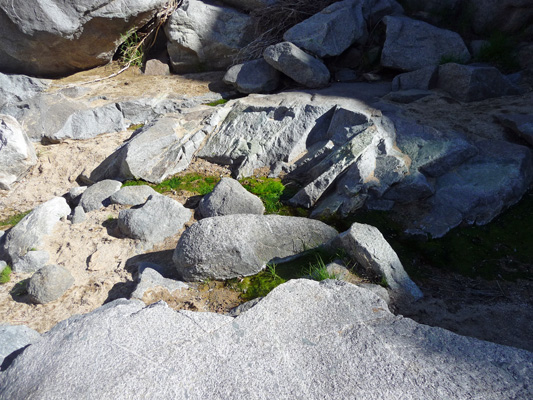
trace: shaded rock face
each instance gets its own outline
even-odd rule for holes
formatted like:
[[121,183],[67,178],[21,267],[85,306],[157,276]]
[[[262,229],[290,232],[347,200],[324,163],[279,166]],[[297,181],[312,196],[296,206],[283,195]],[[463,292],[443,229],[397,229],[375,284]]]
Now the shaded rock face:
[[0,5],[0,70],[5,72],[20,73],[38,76],[60,76],[105,64],[111,61],[121,40],[121,36],[144,25],[162,8],[166,5],[167,0],[121,0],[117,1],[103,0],[93,0],[84,2],[52,0],[53,1],[31,0],[16,3],[6,0],[1,0]]
[[36,331],[24,325],[2,325],[0,327],[0,371],[5,370],[22,350],[30,344],[36,341],[40,338],[40,334]]
[[404,17],[387,16],[383,19],[387,27],[386,32],[386,38],[381,57],[381,66],[407,71],[412,71],[426,67],[439,65],[443,59],[449,58],[461,60],[465,62],[470,59],[470,54],[463,40],[457,33],[447,30],[438,28],[424,22]]
[[34,78],[23,75],[9,75],[0,73],[0,111],[4,106],[4,105],[26,100],[46,90],[48,86],[48,81]]
[[23,176],[31,167],[37,163],[37,157],[34,148],[25,132],[17,121],[11,116],[0,114],[0,189],[9,190],[11,185]]
[[181,237],[174,252],[173,259],[179,274],[185,281],[208,279],[229,279],[241,276],[253,275],[261,271],[271,259],[289,257],[322,244],[336,236],[336,230],[319,221],[303,218],[272,215],[263,216],[247,214],[207,218],[200,221],[188,228]]
[[30,279],[28,283],[28,293],[33,302],[39,304],[43,304],[51,302],[61,297],[74,283],[74,279],[68,270],[58,265],[48,265],[38,270]]
[[199,109],[185,112],[181,115],[170,115],[156,120],[145,126],[136,134],[109,157],[91,173],[91,180],[96,181],[103,179],[117,179],[121,180],[134,179],[141,179],[154,183],[160,183],[168,177],[186,169],[199,146],[213,127],[210,122],[210,117],[217,111],[212,107],[200,107]]
[[238,181],[230,178],[222,178],[215,187],[212,192],[203,197],[198,206],[198,212],[203,218],[227,215],[240,214],[257,214],[261,215],[266,211],[260,198],[245,190]]
[[[0,384],[0,398],[69,398],[90,399],[107,397],[129,399],[141,395],[151,398],[197,399],[235,397],[328,399],[363,398],[372,400],[387,398],[468,398],[474,393],[485,399],[531,399],[533,356],[530,352],[457,335],[443,329],[419,324],[410,319],[392,315],[383,300],[367,289],[335,281],[315,282],[304,280],[294,280],[278,287],[252,308],[236,317],[173,310],[161,302],[147,307],[139,301],[118,300],[85,315],[74,317],[57,325],[43,338],[26,349],[3,375]],[[149,359],[156,368],[148,368],[142,360]]]
[[17,261],[33,249],[38,249],[42,244],[45,236],[51,234],[55,225],[60,219],[69,215],[71,210],[64,198],[56,197],[37,207],[6,234],[3,249],[15,272],[17,271]]
[[225,83],[233,85],[239,92],[248,94],[251,93],[262,93],[274,91],[279,86],[280,75],[278,71],[272,67],[263,59],[259,59],[232,66],[227,72],[223,79]]
[[167,48],[173,70],[177,73],[198,72],[205,70],[224,69],[231,65],[233,56],[243,47],[253,39],[253,25],[251,17],[230,7],[225,7],[213,1],[207,0],[185,0],[177,10],[171,16],[165,27],[165,32],[169,40]]

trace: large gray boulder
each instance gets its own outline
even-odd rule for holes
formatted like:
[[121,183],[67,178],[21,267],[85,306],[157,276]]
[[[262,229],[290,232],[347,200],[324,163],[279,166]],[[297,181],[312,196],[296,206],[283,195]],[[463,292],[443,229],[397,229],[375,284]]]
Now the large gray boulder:
[[123,187],[119,190],[111,195],[110,200],[112,204],[128,205],[133,206],[144,204],[150,196],[155,196],[159,194],[148,185],[140,185],[138,186],[129,186]]
[[468,398],[474,395],[487,400],[526,399],[533,397],[533,381],[530,372],[533,367],[533,354],[527,351],[458,335],[442,329],[419,324],[408,318],[393,315],[383,300],[367,289],[336,281],[293,280],[278,287],[252,308],[236,317],[186,311],[175,311],[162,302],[147,307],[140,301],[117,300],[83,316],[76,316],[58,324],[41,339],[25,350],[2,376],[0,383],[0,397],[8,399],[91,399],[100,398],[129,399],[138,397],[184,399],[256,398],[261,399],[338,399],[361,398],[370,400],[400,398],[405,399]]
[[490,98],[511,95],[517,95],[521,93],[520,89],[516,87],[494,67],[486,66],[476,66],[464,65],[453,63],[448,63],[439,67],[438,78],[438,87],[448,92],[455,98],[461,101],[468,102],[484,100]]
[[248,215],[232,215],[208,218],[201,220],[187,229],[181,237],[174,252],[173,259],[179,274],[185,281],[208,279],[229,279],[241,276],[253,275],[261,271],[269,261],[279,258],[286,258],[323,244],[337,235],[336,230],[319,221],[304,218],[269,215],[263,216],[246,214]]
[[251,17],[244,13],[210,0],[184,0],[178,9],[171,16],[165,27],[165,32],[168,39],[167,48],[173,70],[177,73],[192,72],[200,72],[205,70],[224,69],[231,65],[233,57],[237,54],[239,50],[251,41],[253,37],[253,23]]
[[407,302],[418,300],[424,296],[415,283],[410,279],[396,253],[385,239],[379,230],[372,226],[364,224],[354,223],[349,230],[338,235],[329,245],[334,249],[340,249],[346,253],[346,255],[353,259],[367,276],[372,276],[378,280],[382,279],[390,290],[394,301]]
[[65,199],[60,197],[56,197],[40,205],[27,215],[5,235],[4,250],[12,266],[14,272],[18,272],[17,265],[19,260],[23,257],[30,251],[37,249],[42,246],[44,237],[52,233],[54,226],[58,223],[60,219],[69,215],[71,211]]
[[284,42],[267,47],[263,54],[264,59],[272,66],[297,82],[307,87],[316,88],[327,86],[330,79],[330,74],[328,69],[320,60],[313,57],[302,50],[290,42]]
[[52,0],[48,1],[38,0],[31,0],[15,3],[8,0],[0,0],[0,71],[42,76],[57,76],[70,74],[77,71],[109,63],[123,39],[123,35],[136,30],[146,24],[158,11],[166,6],[167,0],[92,0],[81,3],[74,1]]
[[198,212],[203,218],[227,215],[240,214],[257,214],[261,215],[265,212],[265,208],[260,198],[247,191],[238,181],[231,178],[222,178],[218,184],[214,188],[212,192],[203,197],[198,206]]
[[166,196],[160,195],[156,195],[150,197],[144,205],[140,208],[124,210],[120,211],[118,219],[118,227],[122,233],[131,238],[138,239],[151,245],[162,242],[168,237],[175,235],[182,229],[185,223],[189,221],[192,215],[192,211],[186,208],[178,202]]
[[74,279],[69,271],[63,267],[56,265],[47,265],[36,272],[30,279],[27,286],[27,290],[31,300],[38,304],[43,304],[51,302],[61,297],[74,283]]
[[233,85],[239,92],[247,94],[252,93],[262,93],[274,91],[279,86],[280,75],[279,71],[272,67],[263,59],[258,59],[233,66],[228,70],[223,79],[223,81],[227,84]]
[[207,135],[214,128],[209,122],[209,118],[217,111],[212,107],[204,106],[179,115],[170,115],[156,120],[144,126],[133,138],[126,142],[98,166],[90,175],[91,180],[96,181],[103,179],[117,179],[121,180],[134,179],[140,179],[154,183],[160,183],[168,177],[186,169],[191,161],[196,151]]
[[82,207],[85,212],[88,212],[102,208],[110,204],[109,197],[121,188],[122,183],[119,181],[107,179],[96,183],[86,189],[81,196],[79,205]]
[[10,116],[0,114],[0,189],[9,190],[12,184],[22,177],[31,167],[37,163],[37,157],[34,148],[25,132],[17,120]]
[[465,62],[470,59],[470,54],[463,40],[457,33],[436,27],[421,21],[414,20],[406,17],[388,16],[383,19],[386,26],[386,38],[381,57],[381,66],[407,71],[412,71],[431,66],[437,66],[445,59],[459,60]]
[[36,331],[24,325],[8,325],[0,324],[0,371],[5,370],[11,363],[18,354],[22,352],[24,348],[36,341],[40,338],[40,334]]
[[354,43],[364,43],[368,36],[366,20],[363,15],[363,7],[365,2],[360,0],[345,0],[331,4],[322,11],[316,14],[286,31],[283,37],[285,41],[290,42],[302,49],[306,50],[320,57],[335,56],[339,55]]

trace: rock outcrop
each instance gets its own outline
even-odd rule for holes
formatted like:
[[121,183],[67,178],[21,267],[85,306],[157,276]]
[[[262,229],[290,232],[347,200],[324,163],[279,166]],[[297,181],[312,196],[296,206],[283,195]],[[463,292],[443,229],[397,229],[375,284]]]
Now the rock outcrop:
[[485,399],[531,399],[533,383],[530,371],[533,367],[533,356],[530,352],[457,335],[442,329],[419,324],[410,319],[393,315],[383,300],[367,289],[336,281],[315,282],[296,279],[278,287],[256,305],[235,318],[211,313],[176,312],[162,302],[147,307],[140,301],[117,300],[89,314],[74,317],[57,325],[43,338],[26,349],[3,375],[0,384],[0,398],[68,398],[89,399],[108,397],[126,399],[142,396],[150,398],[199,399],[233,397],[331,399],[353,398],[378,399],[400,397],[406,399],[429,398],[469,398],[473,393]]

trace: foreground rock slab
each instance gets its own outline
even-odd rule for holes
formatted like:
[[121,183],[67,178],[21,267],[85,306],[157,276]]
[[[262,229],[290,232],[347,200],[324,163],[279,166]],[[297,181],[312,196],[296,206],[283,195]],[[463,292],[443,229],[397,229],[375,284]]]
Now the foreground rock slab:
[[39,341],[25,350],[2,376],[0,384],[0,398],[62,399],[67,398],[87,399],[102,398],[125,399],[137,398],[210,399],[239,398],[343,399],[354,398],[374,399],[469,398],[473,394],[486,400],[525,399],[533,397],[533,353],[457,335],[443,329],[426,326],[390,313],[385,302],[372,292],[353,285],[332,281],[320,283],[304,280],[294,280],[280,286],[252,308],[235,318],[216,314],[172,310],[164,302],[147,307],[139,301],[118,300],[84,316],[77,316],[58,324]]
[[206,218],[191,226],[181,237],[174,252],[173,259],[179,273],[185,281],[208,279],[229,279],[241,276],[253,275],[259,272],[273,259],[289,257],[318,246],[332,239],[337,235],[337,231],[320,221],[303,218],[272,215],[265,216],[246,214]]
[[0,371],[5,369],[8,363],[10,363],[16,354],[12,354],[15,352],[22,349],[33,342],[39,339],[40,335],[38,332],[24,325],[0,325]]

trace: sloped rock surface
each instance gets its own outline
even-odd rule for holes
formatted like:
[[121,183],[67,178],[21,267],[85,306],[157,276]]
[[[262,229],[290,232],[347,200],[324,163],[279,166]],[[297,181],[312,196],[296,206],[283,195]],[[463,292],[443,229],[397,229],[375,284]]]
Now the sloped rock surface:
[[309,88],[317,88],[327,86],[330,79],[330,74],[328,69],[320,60],[313,57],[302,50],[290,42],[283,42],[266,48],[263,54],[264,59],[273,67],[291,78],[295,81]]
[[11,116],[0,114],[0,189],[9,190],[11,185],[23,176],[37,161],[37,157],[34,148],[25,132],[19,123]]
[[156,195],[150,197],[141,208],[124,210],[119,213],[118,222],[119,229],[127,236],[133,238],[141,240],[150,244],[156,244],[177,233],[182,229],[185,223],[189,221],[192,215],[191,210],[187,209],[178,202],[166,196],[160,195]]
[[91,180],[96,181],[104,179],[116,179],[120,180],[135,179],[141,179],[154,183],[159,183],[168,177],[185,169],[189,164],[194,154],[206,136],[215,127],[210,124],[209,119],[216,110],[211,107],[200,107],[200,109],[185,112],[181,115],[170,115],[156,120],[146,125],[128,141],[111,155],[90,174]]
[[253,34],[253,23],[251,17],[244,13],[210,0],[185,0],[177,10],[171,16],[165,27],[165,33],[169,40],[167,48],[173,70],[177,73],[196,72],[203,70],[224,69],[231,65],[233,56],[243,47],[251,41]]
[[49,81],[34,78],[23,75],[13,74],[8,74],[0,73],[0,113],[4,105],[27,100],[36,95],[46,90],[49,84]]
[[162,302],[148,307],[137,301],[117,300],[87,315],[74,317],[57,325],[42,339],[25,350],[2,376],[0,396],[4,398],[32,398],[41,399],[69,398],[90,399],[106,397],[126,399],[142,396],[152,398],[199,399],[232,397],[330,399],[361,397],[366,399],[401,398],[469,398],[473,393],[488,400],[529,398],[533,395],[530,371],[533,367],[533,353],[454,334],[445,330],[418,324],[412,320],[391,314],[385,302],[370,291],[353,285],[330,281],[320,283],[298,279],[281,285],[251,309],[236,317],[172,310]]
[[12,269],[17,272],[17,261],[29,251],[36,248],[38,249],[42,244],[44,236],[51,234],[55,225],[60,219],[69,215],[71,211],[65,199],[60,197],[56,197],[37,207],[25,217],[5,235],[4,250],[7,257],[7,261],[11,261]]
[[386,38],[381,57],[381,66],[407,71],[412,71],[431,66],[438,66],[444,58],[458,59],[467,62],[470,58],[470,54],[461,37],[455,32],[438,28],[424,22],[415,20],[405,17],[388,16],[383,19],[387,27],[386,32]]
[[38,304],[44,304],[55,300],[61,297],[74,283],[74,279],[69,271],[63,267],[56,265],[47,265],[36,272],[29,280],[27,290],[32,301]]
[[304,218],[269,215],[264,216],[247,214],[206,218],[189,227],[180,238],[173,255],[173,260],[180,275],[186,281],[206,279],[229,279],[240,276],[252,275],[261,271],[271,259],[289,257],[323,244],[337,235],[336,230],[321,222]]
[[198,212],[203,218],[227,215],[240,214],[257,214],[261,215],[265,212],[265,208],[260,198],[247,191],[238,181],[231,178],[222,178],[215,187],[212,192],[203,197],[198,206]]
[[484,100],[488,98],[520,94],[520,90],[508,81],[496,68],[488,66],[472,66],[453,63],[448,63],[439,67],[438,78],[438,87],[446,91],[459,100],[467,102]]
[[6,0],[1,0],[0,5],[0,69],[5,72],[21,73],[39,76],[59,76],[105,64],[111,61],[121,40],[121,35],[141,27],[153,17],[159,9],[165,7],[167,0],[121,0],[117,1],[103,0],[93,0],[84,2],[51,0],[51,1],[34,0],[16,3]]
[[144,204],[150,196],[155,196],[159,194],[149,186],[145,185],[141,185],[139,186],[129,186],[123,187],[119,190],[111,195],[110,202],[113,204],[129,205],[134,206]]

